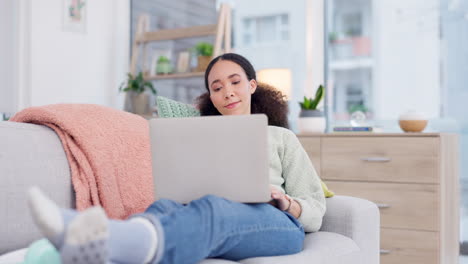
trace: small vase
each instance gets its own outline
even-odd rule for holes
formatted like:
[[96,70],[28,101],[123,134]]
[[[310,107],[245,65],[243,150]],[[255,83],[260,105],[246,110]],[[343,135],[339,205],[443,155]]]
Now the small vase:
[[198,56],[198,60],[197,69],[198,72],[204,72],[208,66],[208,65],[210,62],[212,57],[210,56]]
[[302,133],[324,133],[326,128],[326,120],[322,111],[316,110],[304,110],[302,109],[298,120],[298,124],[299,132]]
[[125,100],[125,110],[127,111],[138,115],[147,116],[151,115],[151,111],[149,110],[151,109],[150,102],[150,94],[145,93],[127,92]]

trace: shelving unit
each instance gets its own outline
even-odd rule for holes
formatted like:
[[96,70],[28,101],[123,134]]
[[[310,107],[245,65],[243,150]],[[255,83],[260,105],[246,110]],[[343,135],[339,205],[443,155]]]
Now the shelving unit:
[[194,77],[200,77],[204,76],[205,72],[189,72],[185,73],[181,73],[167,74],[154,75],[146,76],[145,79],[148,80],[154,80],[173,79],[189,78]]
[[[139,17],[137,28],[133,44],[130,69],[132,74],[137,74],[137,65],[140,52],[142,52],[142,58],[145,58],[147,54],[147,44],[158,41],[176,40],[177,39],[198,37],[211,36],[215,36],[215,41],[214,45],[213,58],[223,53],[231,52],[231,7],[227,4],[222,4],[219,11],[217,23],[215,24],[173,29],[166,29],[154,31],[149,30],[149,15],[143,15]],[[155,80],[174,79],[198,77],[204,76],[204,72],[187,72],[183,73],[177,73],[156,75],[154,74],[146,74],[144,76],[146,80]],[[145,74],[147,68],[146,60],[143,60],[142,70]]]

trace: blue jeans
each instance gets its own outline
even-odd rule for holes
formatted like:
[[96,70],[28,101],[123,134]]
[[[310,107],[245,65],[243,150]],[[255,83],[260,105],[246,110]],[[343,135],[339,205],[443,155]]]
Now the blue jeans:
[[291,215],[276,208],[269,204],[246,204],[234,202],[213,195],[209,195],[185,205],[169,200],[163,199],[156,201],[145,212],[160,221],[156,226],[161,235],[159,240],[163,249],[159,253],[160,263],[197,263],[206,258],[221,258],[235,261],[251,257],[284,255],[298,253],[303,249],[304,231],[300,223]]

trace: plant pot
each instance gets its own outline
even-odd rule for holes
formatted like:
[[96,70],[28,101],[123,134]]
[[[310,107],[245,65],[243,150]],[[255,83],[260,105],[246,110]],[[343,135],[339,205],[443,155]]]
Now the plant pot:
[[208,66],[212,58],[211,56],[198,56],[198,58],[197,71],[202,72],[204,72]]
[[168,74],[172,72],[172,67],[170,63],[171,62],[158,62],[156,68],[156,74]]
[[139,115],[145,116],[149,116],[153,113],[151,113],[150,101],[151,97],[150,94],[144,93],[139,93],[133,92],[129,91],[131,92],[127,92],[125,100],[125,110],[132,113]]
[[298,124],[299,132],[302,133],[324,133],[326,128],[326,120],[322,111],[316,110],[301,110],[300,115],[298,120]]

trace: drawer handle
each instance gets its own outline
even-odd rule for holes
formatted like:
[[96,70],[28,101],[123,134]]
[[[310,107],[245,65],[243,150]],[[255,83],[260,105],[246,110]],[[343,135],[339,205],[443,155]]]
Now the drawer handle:
[[391,206],[388,204],[376,203],[377,207],[380,209],[390,208]]
[[369,162],[390,162],[391,160],[391,158],[383,157],[369,157],[365,158],[361,158],[362,161]]
[[382,255],[390,254],[391,252],[391,250],[389,250],[381,249],[380,252],[381,256]]

